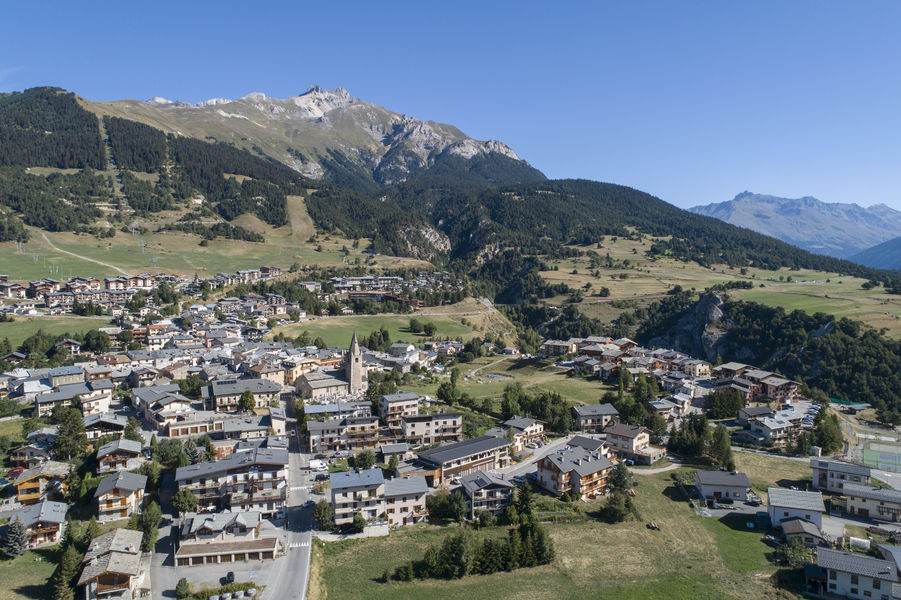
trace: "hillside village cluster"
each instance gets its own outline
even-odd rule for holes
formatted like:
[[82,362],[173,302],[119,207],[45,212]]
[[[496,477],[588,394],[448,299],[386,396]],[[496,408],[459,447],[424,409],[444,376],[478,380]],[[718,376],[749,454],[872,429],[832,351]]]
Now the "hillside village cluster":
[[[316,486],[330,505],[333,525],[350,532],[362,521],[368,526],[404,527],[428,519],[428,495],[462,494],[469,520],[486,511],[500,515],[512,503],[518,485],[535,485],[558,497],[589,500],[608,495],[608,481],[617,464],[653,464],[666,456],[666,448],[652,444],[649,430],[622,422],[612,404],[572,405],[572,430],[551,450],[543,421],[517,414],[469,440],[464,437],[464,414],[423,395],[403,391],[366,398],[371,374],[388,371],[444,373],[443,364],[464,348],[461,342],[394,343],[388,353],[368,350],[353,335],[348,348],[295,347],[292,343],[263,341],[266,319],[299,309],[272,293],[192,305],[178,315],[131,328],[140,349],[117,348],[99,355],[84,351],[75,340],[62,340],[72,364],[53,368],[15,368],[0,377],[1,393],[33,407],[35,416],[50,417],[58,405],[79,408],[100,479],[90,509],[100,522],[121,521],[142,510],[149,485],[141,465],[151,460],[151,447],[164,441],[209,438],[210,457],[174,469],[174,491],[190,490],[197,505],[180,519],[171,561],[179,567],[279,559],[292,551],[285,537],[289,510],[308,487]],[[750,365],[728,363],[716,366],[673,350],[644,348],[630,339],[588,338],[544,341],[540,354],[588,378],[653,377],[667,394],[648,405],[670,423],[704,411],[706,398],[719,389],[738,390],[747,401],[734,417],[744,428],[732,439],[777,448],[812,426],[818,406],[800,397],[799,384]],[[814,491],[769,488],[766,516],[784,537],[818,549],[816,562],[805,571],[808,592],[825,597],[890,598],[900,584],[901,548],[882,546],[879,558],[835,549],[845,538],[843,526],[829,521],[823,494],[829,495],[832,509],[866,519],[897,522],[901,516],[901,492],[871,486],[870,468],[831,458],[810,458]],[[71,507],[64,499],[71,471],[56,443],[60,429],[47,425],[28,433],[27,442],[9,453],[11,495],[2,508],[26,527],[31,547],[59,542]],[[139,597],[150,593],[152,554],[139,551],[141,533],[119,527],[92,540],[78,582],[85,598]],[[76,278],[64,283],[48,280],[0,286],[7,297],[32,297],[51,310],[89,301],[117,312],[121,298],[154,288],[165,277],[122,277],[102,281]],[[729,504],[757,505],[745,473],[703,470],[696,473],[695,486],[700,504],[713,511]],[[333,279],[335,292],[398,298],[410,287],[395,278],[371,277]],[[220,277],[222,286],[279,276],[279,269],[267,267]],[[369,450],[385,465],[348,469],[343,460]],[[202,381],[198,397],[188,397],[179,384],[193,377]],[[132,418],[140,425],[140,441],[124,437]],[[16,365],[28,358],[15,351],[1,358]],[[512,466],[534,465],[526,476],[510,474]],[[299,282],[313,292],[322,291],[319,282]],[[252,315],[251,323],[236,317],[240,313]],[[107,328],[114,340],[119,328]]]

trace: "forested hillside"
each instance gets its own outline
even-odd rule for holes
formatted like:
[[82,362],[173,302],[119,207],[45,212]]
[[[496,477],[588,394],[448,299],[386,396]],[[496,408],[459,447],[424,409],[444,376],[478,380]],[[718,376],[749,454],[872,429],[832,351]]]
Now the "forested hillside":
[[651,306],[654,317],[644,320],[635,335],[637,341],[654,346],[663,345],[712,360],[736,361],[775,371],[787,377],[804,383],[824,396],[871,403],[879,410],[880,417],[884,422],[901,423],[901,341],[892,340],[856,322],[821,313],[811,315],[799,310],[788,312],[779,307],[772,307],[753,302],[727,300],[723,302],[711,295],[703,295],[699,301],[692,303],[690,295],[680,294]]
[[0,166],[43,166],[61,168],[81,168],[88,167],[102,170],[105,166],[105,154],[97,117],[79,105],[74,94],[56,88],[43,87],[0,95]]

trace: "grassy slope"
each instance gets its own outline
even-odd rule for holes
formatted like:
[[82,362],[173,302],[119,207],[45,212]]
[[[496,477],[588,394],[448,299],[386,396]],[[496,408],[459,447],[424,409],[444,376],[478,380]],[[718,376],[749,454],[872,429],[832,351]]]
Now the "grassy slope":
[[[683,263],[669,259],[651,260],[643,254],[650,248],[652,240],[636,241],[619,239],[615,242],[611,239],[604,241],[602,248],[580,248],[594,250],[603,257],[607,254],[620,261],[630,260],[630,268],[600,269],[600,277],[594,277],[585,257],[550,262],[559,270],[542,272],[543,278],[553,283],[563,282],[573,287],[581,287],[588,283],[592,285],[580,307],[589,316],[610,321],[621,311],[609,305],[610,300],[625,299],[662,294],[676,285],[700,290],[718,283],[742,280],[753,282],[755,288],[748,290],[730,291],[734,298],[751,300],[792,310],[799,309],[810,313],[821,312],[858,319],[877,329],[885,327],[891,337],[901,337],[901,297],[889,295],[881,288],[863,290],[860,286],[866,280],[850,277],[840,277],[835,274],[803,270],[791,271],[784,269],[776,272],[749,268],[744,276],[740,270],[720,265],[710,270],[694,263]],[[610,298],[589,296],[602,287],[610,288]],[[558,297],[547,302],[558,304],[566,298]],[[627,279],[620,279],[619,274],[627,274]],[[793,282],[785,281],[791,275]],[[649,299],[637,303],[647,304]]]
[[15,322],[0,323],[0,339],[8,338],[14,348],[27,338],[41,329],[46,333],[55,335],[65,333],[76,333],[111,325],[108,318],[93,318],[70,316],[64,317],[15,317]]
[[58,560],[58,547],[55,546],[28,552],[12,560],[3,560],[0,564],[0,578],[4,582],[0,590],[0,600],[43,600],[51,597],[52,592],[49,580],[55,570]]
[[467,299],[459,303],[438,307],[427,307],[415,313],[400,315],[392,314],[339,316],[317,319],[279,328],[273,331],[272,335],[282,332],[290,336],[300,335],[304,331],[309,331],[313,337],[321,336],[327,344],[346,346],[355,330],[362,337],[383,327],[388,329],[392,341],[408,341],[419,345],[428,338],[423,335],[409,332],[409,320],[415,318],[424,323],[431,322],[437,326],[436,339],[463,337],[464,341],[489,332],[504,336],[511,340],[515,337],[512,324],[494,308],[489,309],[474,299]]
[[381,599],[427,597],[438,599],[519,598],[539,599],[624,598],[655,599],[797,597],[775,587],[776,570],[764,557],[770,549],[760,541],[761,533],[747,530],[733,520],[710,520],[695,515],[666,473],[640,477],[636,505],[644,519],[657,521],[662,531],[649,531],[642,522],[632,521],[611,526],[589,518],[581,522],[548,526],[558,556],[552,565],[487,576],[473,576],[462,580],[380,584],[373,580],[385,570],[421,556],[424,548],[448,533],[428,526],[394,532],[388,537],[316,547],[310,598],[364,598]]

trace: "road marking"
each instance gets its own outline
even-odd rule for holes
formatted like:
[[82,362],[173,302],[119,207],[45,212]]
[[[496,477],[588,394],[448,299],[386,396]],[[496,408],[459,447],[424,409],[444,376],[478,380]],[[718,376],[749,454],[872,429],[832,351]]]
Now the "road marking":
[[303,542],[297,542],[289,544],[289,549],[293,549],[305,547],[309,547],[310,543],[305,541]]
[[300,491],[309,490],[311,486],[295,486],[290,488],[292,492],[293,491]]

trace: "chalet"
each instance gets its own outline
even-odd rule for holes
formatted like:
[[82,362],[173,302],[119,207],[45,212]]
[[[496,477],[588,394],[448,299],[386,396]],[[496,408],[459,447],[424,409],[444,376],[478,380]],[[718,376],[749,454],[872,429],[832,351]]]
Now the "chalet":
[[146,475],[139,475],[123,470],[102,479],[96,489],[94,496],[98,512],[98,521],[103,522],[128,518],[132,513],[140,510],[143,500],[147,479]]
[[648,430],[642,427],[620,423],[616,423],[605,428],[604,432],[607,436],[607,440],[611,445],[611,449],[624,458],[645,464],[651,464],[664,457],[666,453],[665,448],[650,445]]
[[514,485],[510,482],[484,471],[480,470],[460,477],[460,483],[461,489],[467,500],[468,512],[468,518],[475,519],[479,511],[487,511],[500,515],[513,501]]
[[96,413],[84,417],[84,421],[85,433],[89,441],[97,440],[101,437],[109,435],[114,435],[121,436],[126,428],[128,420],[125,416],[111,413]]
[[121,438],[101,446],[97,451],[97,458],[98,462],[97,473],[101,474],[133,470],[139,467],[142,462],[142,442]]
[[242,511],[208,514],[187,514],[179,533],[179,545],[175,555],[175,566],[184,567],[197,565],[253,561],[272,559],[278,555],[279,542],[277,536],[263,534],[265,521],[259,511]]
[[143,553],[140,549],[142,532],[124,529],[116,529],[99,536],[92,541],[83,559],[83,569],[77,585],[84,588],[84,599],[95,600],[110,598],[136,598],[150,596],[150,576],[151,552]]
[[822,528],[822,518],[825,508],[821,492],[810,492],[771,487],[767,491],[768,514],[774,527],[784,521],[796,518],[800,518],[812,523],[818,527]]
[[0,298],[7,298],[24,299],[26,296],[26,288],[16,283],[3,281],[5,282],[0,282]]
[[830,458],[810,458],[810,465],[812,472],[812,487],[816,490],[821,490],[838,494],[844,494],[844,484],[854,484],[864,486],[869,486],[871,471],[870,467],[850,463]]
[[600,452],[592,452],[580,447],[567,446],[545,456],[538,461],[538,484],[555,495],[571,494],[585,500],[606,494],[607,478],[614,464]]
[[737,472],[709,471],[698,470],[695,474],[695,485],[700,495],[711,508],[715,503],[723,499],[738,501],[747,501],[750,483],[746,474]]
[[510,461],[508,451],[509,443],[504,439],[486,435],[481,437],[448,444],[427,450],[419,454],[419,459],[435,470],[435,485],[479,470],[494,470],[506,467]]
[[64,348],[66,352],[68,352],[69,356],[78,356],[81,352],[81,343],[75,340],[67,338],[55,344],[55,348]]
[[65,525],[68,506],[65,502],[45,501],[27,506],[15,512],[12,519],[19,519],[25,527],[29,537],[29,547],[35,547],[47,543],[55,543],[59,541],[62,535]]
[[581,405],[572,407],[572,415],[574,428],[582,432],[595,433],[602,431],[610,422],[614,417],[618,416],[618,412],[609,402],[608,404],[592,405]]
[[66,481],[70,468],[67,463],[52,461],[47,461],[39,465],[26,470],[19,475],[13,483],[17,491],[16,500],[22,505],[31,505],[55,496],[62,496],[66,489]]

